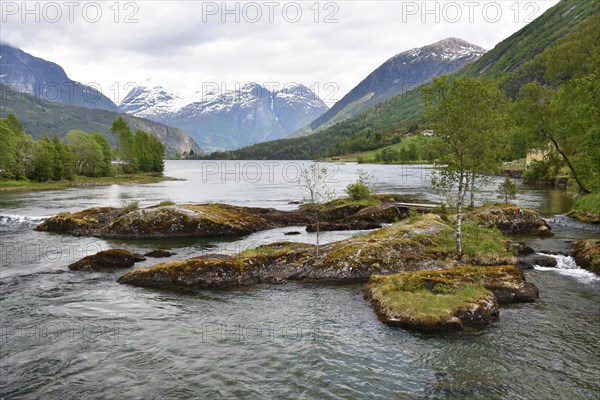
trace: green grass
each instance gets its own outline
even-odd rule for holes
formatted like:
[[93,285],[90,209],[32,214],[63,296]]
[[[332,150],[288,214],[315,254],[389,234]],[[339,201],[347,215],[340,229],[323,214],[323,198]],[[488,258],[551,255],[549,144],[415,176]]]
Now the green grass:
[[[463,221],[462,228],[462,234],[463,260],[468,262],[486,265],[503,264],[507,261],[506,259],[514,256],[515,254],[507,250],[505,243],[506,239],[500,230],[493,228],[483,228],[472,222],[467,222]],[[453,257],[456,253],[455,229],[454,224],[450,224],[452,229],[433,235],[428,234],[415,236],[415,240],[427,245],[428,249],[436,253],[445,254]]]
[[[398,143],[373,150],[357,153],[346,155],[338,156],[339,160],[334,161],[351,162],[358,162],[360,157],[364,163],[381,164],[386,164],[382,161],[375,161],[376,153],[386,149],[399,152],[403,149],[407,150],[412,143],[418,147],[426,146],[432,141],[432,137],[426,137],[418,135],[404,138]],[[395,163],[410,164],[432,163],[435,160],[415,160],[413,161],[398,161]]]
[[382,305],[393,313],[396,314],[410,315],[412,319],[418,320],[429,324],[450,319],[457,312],[469,304],[483,298],[491,296],[491,292],[484,288],[483,284],[466,284],[454,289],[446,289],[439,293],[425,289],[386,291],[381,301]]
[[176,180],[172,178],[150,173],[138,173],[134,174],[121,175],[117,177],[88,177],[78,176],[72,181],[67,180],[39,182],[28,180],[4,180],[0,181],[0,191],[23,191],[46,190],[55,190],[83,186],[105,186],[115,184],[142,184],[155,183],[167,180]]
[[594,215],[600,215],[600,192],[597,192],[580,197],[575,203],[572,207],[570,211],[576,211],[583,212]]

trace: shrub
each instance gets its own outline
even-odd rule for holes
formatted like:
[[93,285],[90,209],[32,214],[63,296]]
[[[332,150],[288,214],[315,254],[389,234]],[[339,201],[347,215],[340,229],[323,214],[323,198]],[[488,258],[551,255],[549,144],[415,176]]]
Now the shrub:
[[135,200],[133,201],[132,201],[123,206],[123,211],[126,213],[128,213],[136,210],[140,208],[139,207],[140,202],[136,200]]
[[356,182],[348,185],[346,189],[346,193],[354,200],[361,200],[369,198],[372,195],[367,185],[361,182]]
[[172,201],[168,200],[166,200],[161,202],[160,201],[159,206],[166,206],[175,205],[176,203]]
[[356,182],[348,185],[346,189],[346,193],[354,200],[362,200],[369,199],[377,184],[377,181],[374,175],[369,173],[362,169],[358,169],[358,178]]

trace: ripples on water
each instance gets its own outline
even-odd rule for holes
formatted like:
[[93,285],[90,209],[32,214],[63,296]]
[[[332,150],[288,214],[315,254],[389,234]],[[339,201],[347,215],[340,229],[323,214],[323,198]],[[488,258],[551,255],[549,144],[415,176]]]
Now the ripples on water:
[[[233,253],[245,248],[279,240],[315,241],[302,227],[277,229],[225,240],[117,241],[59,236],[30,230],[45,216],[97,205],[116,205],[139,198],[145,206],[167,199],[179,202],[219,201],[239,204],[293,208],[287,202],[301,198],[301,192],[284,180],[259,184],[203,181],[198,162],[167,162],[167,174],[188,178],[188,182],[164,182],[153,185],[75,189],[67,191],[0,194],[0,229],[3,253],[0,274],[1,339],[0,394],[2,398],[98,399],[117,398],[151,399],[190,398],[438,398],[465,399],[597,398],[600,391],[600,283],[574,266],[569,258],[557,256],[561,268],[550,271],[538,267],[526,274],[540,289],[541,297],[537,302],[502,308],[500,321],[477,334],[427,335],[389,328],[380,323],[362,296],[360,285],[262,285],[238,289],[177,292],[132,287],[115,283],[120,273],[70,273],[65,265],[90,252],[117,246],[144,252],[155,248],[174,249],[179,259],[210,252]],[[382,180],[382,192],[393,191],[436,200],[422,178],[393,167],[363,166],[372,169]],[[552,210],[558,195],[554,191],[522,189],[520,201]],[[578,238],[580,226],[556,215],[549,222],[559,227],[559,239]],[[357,166],[345,165],[338,172],[338,191],[354,178]],[[327,232],[322,241],[338,240],[357,232]],[[584,237],[600,237],[593,227]],[[492,196],[492,186],[482,189],[484,196]],[[300,236],[284,236],[291,230],[302,231]],[[547,214],[564,213],[564,206]],[[151,265],[158,260],[148,260],[140,266]]]

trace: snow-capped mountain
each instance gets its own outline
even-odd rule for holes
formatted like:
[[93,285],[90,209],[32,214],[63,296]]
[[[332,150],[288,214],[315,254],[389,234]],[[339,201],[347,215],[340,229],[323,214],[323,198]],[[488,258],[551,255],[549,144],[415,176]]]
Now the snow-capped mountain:
[[310,124],[310,129],[302,130],[306,133],[330,126],[355,115],[385,100],[409,90],[438,76],[451,73],[476,60],[484,54],[487,50],[457,38],[448,38],[433,44],[399,53],[388,60],[370,74],[329,110]]
[[167,91],[159,86],[152,88],[136,88],[129,93],[120,105],[122,111],[137,116],[143,117],[185,130],[205,149],[234,149],[260,142],[282,138],[313,120],[328,109],[324,102],[308,88],[300,84],[288,85],[279,90],[270,90],[256,83],[249,83],[236,90],[201,95],[197,92],[192,96],[198,99],[190,103],[187,96]]
[[137,87],[131,90],[123,100],[120,105],[121,111],[140,117],[149,117],[169,114],[176,112],[185,106],[188,102],[183,96],[176,93],[167,92],[164,88],[160,86],[150,88],[146,87]]
[[0,43],[0,82],[8,86],[15,91],[32,95],[36,97],[66,105],[113,111],[119,111],[118,107],[110,99],[94,88],[72,80],[67,75],[63,68],[57,64],[31,55],[20,49]]

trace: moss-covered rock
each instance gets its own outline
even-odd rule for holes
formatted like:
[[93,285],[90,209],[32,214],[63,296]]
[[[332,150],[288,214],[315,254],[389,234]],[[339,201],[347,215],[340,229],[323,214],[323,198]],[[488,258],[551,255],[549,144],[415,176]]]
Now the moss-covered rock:
[[147,238],[221,236],[247,234],[271,227],[276,225],[275,221],[265,218],[259,210],[255,209],[218,204],[164,206],[147,208],[133,211],[119,217],[102,229],[101,236],[125,238],[130,237]]
[[195,287],[200,288],[221,287],[254,284],[265,282],[278,282],[288,279],[293,279],[295,275],[303,273],[311,260],[314,260],[314,247],[310,245],[283,242],[259,247],[250,251],[243,252],[236,256],[207,255],[190,259],[159,264],[149,268],[139,269],[130,272],[119,278],[118,282],[147,287]]
[[538,292],[534,285],[526,282],[522,273],[512,266],[475,267],[471,266],[462,266],[442,270],[409,272],[385,276],[373,275],[365,288],[365,297],[371,301],[380,320],[385,324],[411,329],[435,332],[480,329],[498,318],[498,304],[520,301],[531,301],[537,298]]
[[94,236],[104,227],[114,219],[119,217],[124,213],[122,209],[109,207],[96,207],[72,213],[61,213],[55,216],[49,218],[36,227],[35,230],[52,232],[65,233],[77,236]]
[[489,205],[481,207],[466,215],[466,220],[473,221],[484,227],[494,227],[506,234],[533,234],[541,236],[552,236],[551,228],[537,212],[531,209],[519,207],[514,205],[499,205]]
[[101,271],[119,269],[132,267],[137,262],[146,260],[143,256],[124,249],[112,249],[108,250],[102,251],[93,255],[87,256],[69,265],[68,268],[77,271]]
[[[222,257],[216,262],[213,256],[205,256],[182,261],[163,263],[158,266],[134,271],[121,278],[120,282],[145,286],[184,286],[201,287],[239,285],[261,282],[277,282],[294,280],[308,282],[365,282],[372,274],[391,274],[405,271],[432,270],[448,267],[454,263],[452,229],[438,216],[429,214],[391,225],[362,236],[357,236],[341,241],[321,245],[317,257],[315,245],[292,243],[277,243],[241,253],[234,256]],[[469,259],[492,261],[496,263],[517,261],[513,254],[507,250],[499,231],[478,227],[472,234],[479,241],[477,246],[469,248]],[[445,241],[452,242],[448,250]],[[154,274],[160,270],[161,275]]]
[[572,250],[572,255],[578,265],[583,268],[595,273],[595,274],[600,275],[600,240],[595,240],[580,240],[574,243]]
[[572,218],[579,220],[581,222],[593,224],[600,224],[600,192],[596,192],[585,195],[578,198],[567,215]]
[[[112,238],[146,238],[144,239],[244,235],[266,229],[307,224],[313,229],[315,218],[315,211],[311,205],[303,206],[297,210],[285,211],[269,208],[260,208],[240,207],[222,204],[164,204],[159,206],[132,210],[117,208],[94,208],[72,213],[62,213],[45,221],[35,228],[38,230],[71,234]],[[374,199],[376,205],[350,203],[346,201],[334,202],[319,207],[320,218],[323,222],[323,230],[372,229],[379,227],[381,222],[391,222],[400,218],[409,212],[405,209]]]
[[567,216],[571,218],[575,219],[581,222],[591,224],[600,224],[600,212],[598,213],[592,213],[584,211],[578,210],[573,210],[568,213]]

